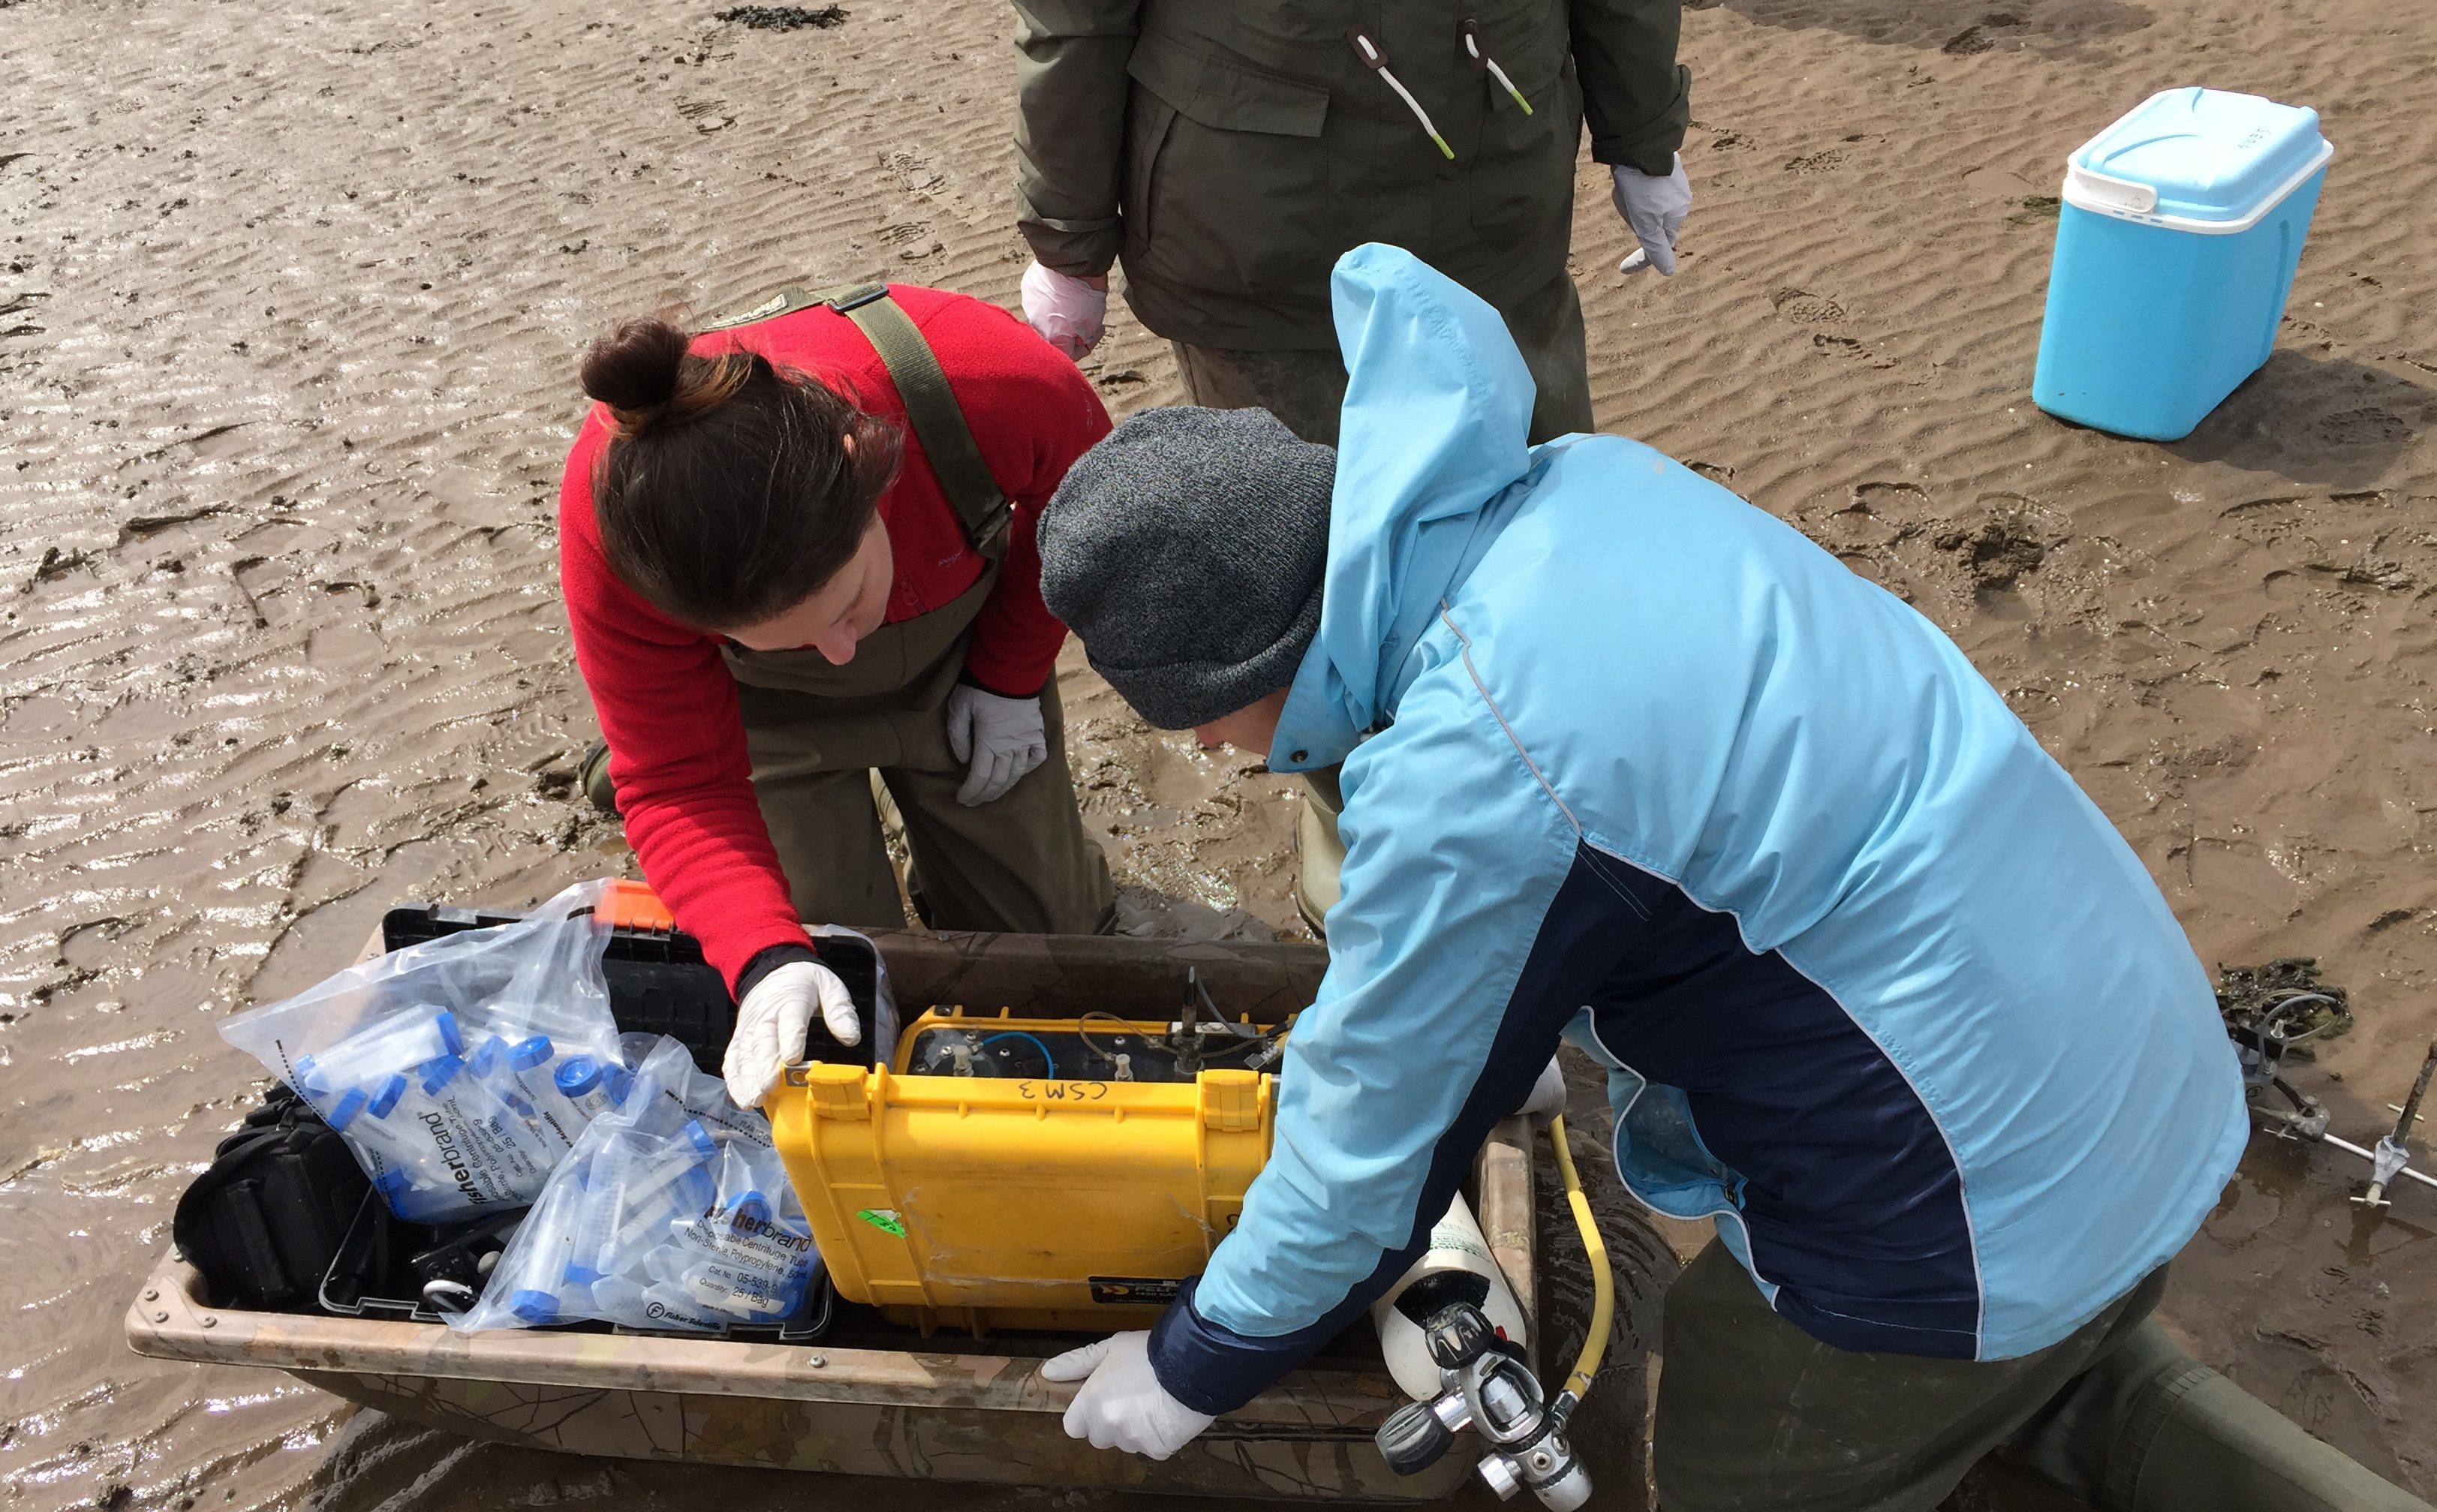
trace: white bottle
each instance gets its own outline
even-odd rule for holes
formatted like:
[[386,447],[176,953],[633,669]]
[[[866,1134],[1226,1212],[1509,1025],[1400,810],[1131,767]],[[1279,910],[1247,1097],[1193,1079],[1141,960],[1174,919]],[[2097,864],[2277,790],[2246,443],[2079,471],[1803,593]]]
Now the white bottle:
[[1372,1313],[1388,1368],[1401,1389],[1419,1401],[1437,1398],[1443,1386],[1421,1327],[1396,1308],[1397,1299],[1425,1277],[1468,1274],[1485,1283],[1486,1295],[1478,1305],[1499,1334],[1519,1347],[1528,1347],[1528,1324],[1467,1204],[1460,1193],[1432,1230],[1428,1250],[1373,1307]]

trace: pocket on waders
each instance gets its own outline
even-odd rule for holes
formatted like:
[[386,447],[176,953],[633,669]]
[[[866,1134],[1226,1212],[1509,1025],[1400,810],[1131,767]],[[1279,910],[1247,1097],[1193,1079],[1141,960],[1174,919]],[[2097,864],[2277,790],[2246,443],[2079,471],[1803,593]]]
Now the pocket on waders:
[[1574,170],[1582,122],[1581,98],[1562,9],[1536,4],[1496,7],[1480,16],[1479,34],[1483,46],[1533,107],[1528,116],[1488,70],[1459,75],[1483,93],[1485,101],[1479,142],[1466,174],[1472,232],[1492,253],[1514,253],[1551,242],[1560,262],[1570,235]]
[[1322,134],[1330,100],[1326,87],[1286,78],[1148,34],[1140,40],[1128,65],[1132,81],[1123,206],[1127,264],[1151,277],[1187,287],[1238,289],[1259,294],[1305,289],[1324,277],[1338,241],[1329,224],[1330,159]]

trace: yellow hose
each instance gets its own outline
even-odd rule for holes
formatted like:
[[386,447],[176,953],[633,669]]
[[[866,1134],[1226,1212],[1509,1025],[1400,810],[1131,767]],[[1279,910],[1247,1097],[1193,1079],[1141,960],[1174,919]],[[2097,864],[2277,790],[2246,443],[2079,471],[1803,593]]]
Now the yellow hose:
[[1569,1151],[1562,1116],[1550,1121],[1550,1133],[1557,1168],[1584,1243],[1592,1273],[1594,1291],[1592,1314],[1585,1345],[1561,1392],[1579,1399],[1587,1391],[1601,1364],[1612,1327],[1614,1304],[1614,1283],[1609,1259]]

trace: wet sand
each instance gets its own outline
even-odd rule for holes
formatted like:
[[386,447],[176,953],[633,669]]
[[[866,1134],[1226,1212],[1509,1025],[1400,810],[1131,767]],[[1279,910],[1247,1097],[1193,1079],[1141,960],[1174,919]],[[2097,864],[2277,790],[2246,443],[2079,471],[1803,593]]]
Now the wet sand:
[[[591,718],[570,667],[553,578],[553,498],[581,341],[613,317],[678,301],[715,313],[783,280],[896,276],[1012,302],[1024,252],[1009,222],[1009,14],[997,5],[854,3],[837,28],[767,33],[639,2],[205,5],[197,0],[0,0],[0,1483],[10,1507],[187,1507],[776,1506],[874,1489],[483,1449],[364,1416],[282,1377],[139,1361],[119,1344],[121,1310],[167,1240],[170,1204],[256,1085],[213,1020],[335,969],[394,898],[519,903],[629,861],[614,827],[565,800]],[[1576,233],[1600,420],[1697,464],[1810,532],[1944,625],[2131,839],[2210,962],[2309,954],[2354,991],[2362,1024],[2305,1078],[2366,1143],[2437,1026],[2431,597],[2437,579],[2437,26],[2391,0],[2337,0],[2303,10],[2235,0],[1730,0],[1686,14],[1696,123],[1684,153],[1699,195],[1676,280],[1613,274],[1626,241],[1587,164]],[[2143,446],[2053,424],[2027,404],[2060,161],[2074,145],[2156,87],[2198,81],[2318,104],[2339,150],[2275,357],[2188,442]],[[2387,1475],[2437,1494],[2437,1202],[2423,1189],[2374,1222],[2344,1204],[2358,1165],[2330,1151],[2260,1147],[2178,1271],[2166,1314],[2202,1357]],[[1289,933],[1290,785],[1141,728],[1069,652],[1076,773],[1142,930]],[[1090,369],[1114,408],[1176,399],[1166,349],[1123,317]],[[892,1505],[1074,1504],[1071,1492],[885,1488]],[[2042,1498],[1991,1481],[1957,1504],[2025,1509]],[[1603,1483],[1629,1505],[1632,1456]]]

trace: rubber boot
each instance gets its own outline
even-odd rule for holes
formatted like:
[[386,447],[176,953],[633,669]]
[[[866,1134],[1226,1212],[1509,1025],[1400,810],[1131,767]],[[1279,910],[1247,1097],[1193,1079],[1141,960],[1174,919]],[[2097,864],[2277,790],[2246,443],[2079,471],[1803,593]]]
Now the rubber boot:
[[587,748],[580,758],[577,774],[577,785],[585,796],[598,811],[613,816],[618,814],[614,789],[608,772],[609,750],[605,741],[596,740]]
[[1306,772],[1306,800],[1299,813],[1296,832],[1297,878],[1293,895],[1298,913],[1316,937],[1325,940],[1325,916],[1340,897],[1340,875],[1346,853],[1337,827],[1342,803],[1336,767]]
[[2212,1370],[2190,1381],[2163,1416],[2127,1506],[2130,1512],[2431,1512],[2428,1503],[2384,1480]]
[[2069,1388],[2012,1445],[2017,1462],[2105,1512],[2431,1512],[2427,1503],[2387,1482],[2179,1349],[2151,1320]]

